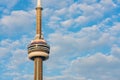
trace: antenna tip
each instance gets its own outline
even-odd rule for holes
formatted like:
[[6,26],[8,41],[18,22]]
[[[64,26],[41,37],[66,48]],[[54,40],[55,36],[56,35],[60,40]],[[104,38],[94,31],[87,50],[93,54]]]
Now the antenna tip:
[[41,7],[41,0],[37,0],[37,7]]

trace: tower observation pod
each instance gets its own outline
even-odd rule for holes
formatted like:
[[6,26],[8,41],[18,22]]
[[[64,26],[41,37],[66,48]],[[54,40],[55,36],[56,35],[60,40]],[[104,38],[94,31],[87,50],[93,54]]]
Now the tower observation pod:
[[45,59],[46,61],[49,57],[50,47],[44,39],[42,33],[42,13],[41,0],[37,0],[36,15],[36,35],[34,40],[32,40],[28,46],[28,55],[29,59],[33,60],[34,62],[34,80],[43,80],[43,74],[42,76],[43,70],[42,72],[43,68],[42,70],[43,65],[42,67],[43,63],[42,63]]

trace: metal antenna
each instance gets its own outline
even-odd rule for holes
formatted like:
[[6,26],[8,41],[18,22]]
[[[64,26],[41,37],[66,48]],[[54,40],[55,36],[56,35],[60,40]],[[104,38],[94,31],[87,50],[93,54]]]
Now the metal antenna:
[[37,3],[37,7],[41,7],[41,0],[38,0]]

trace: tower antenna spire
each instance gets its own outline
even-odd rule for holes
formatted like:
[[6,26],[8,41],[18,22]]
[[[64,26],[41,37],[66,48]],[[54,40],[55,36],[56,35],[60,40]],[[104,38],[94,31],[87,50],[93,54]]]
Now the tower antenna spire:
[[37,0],[37,7],[42,7],[41,2],[41,0]]

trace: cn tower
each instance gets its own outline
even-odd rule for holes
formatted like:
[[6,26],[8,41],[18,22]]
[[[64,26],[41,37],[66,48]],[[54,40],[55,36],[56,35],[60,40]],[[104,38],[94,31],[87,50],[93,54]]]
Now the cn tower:
[[42,11],[41,0],[37,0],[36,15],[36,32],[35,39],[31,41],[31,42],[28,46],[28,55],[29,59],[33,60],[34,62],[34,80],[43,80],[43,61],[47,60],[49,57],[50,46],[47,44],[43,37],[42,32]]

